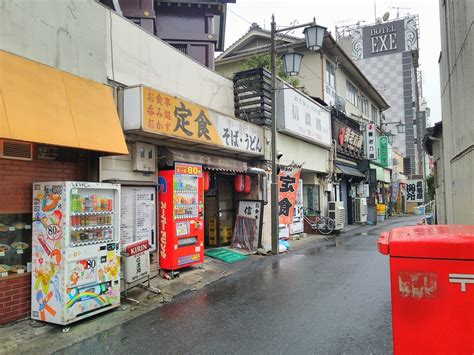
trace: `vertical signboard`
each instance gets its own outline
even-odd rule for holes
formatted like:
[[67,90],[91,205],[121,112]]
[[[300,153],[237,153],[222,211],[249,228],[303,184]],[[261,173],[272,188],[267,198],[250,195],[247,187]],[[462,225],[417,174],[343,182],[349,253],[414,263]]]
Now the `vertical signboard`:
[[406,194],[406,201],[409,202],[424,202],[424,197],[423,180],[419,179],[415,179],[417,180],[409,180],[407,181]]
[[389,165],[389,161],[388,142],[388,137],[384,136],[382,136],[378,138],[379,153],[379,160],[382,166],[386,167]]
[[377,160],[377,150],[376,129],[376,125],[373,123],[369,123],[367,126],[366,130],[367,152],[367,159],[370,160]]
[[279,202],[279,224],[289,225],[293,222],[294,208],[296,203],[302,165],[293,163],[281,169],[278,178]]

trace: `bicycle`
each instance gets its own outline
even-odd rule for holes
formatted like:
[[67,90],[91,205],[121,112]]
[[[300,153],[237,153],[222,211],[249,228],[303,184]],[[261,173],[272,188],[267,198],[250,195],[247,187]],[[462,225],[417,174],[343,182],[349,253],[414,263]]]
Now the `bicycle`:
[[[307,207],[303,209],[303,219],[312,229],[317,230],[320,234],[325,235],[329,235],[334,231],[335,227],[335,222],[332,218],[325,216],[320,216],[320,211]],[[313,214],[317,218],[313,221],[306,215]]]

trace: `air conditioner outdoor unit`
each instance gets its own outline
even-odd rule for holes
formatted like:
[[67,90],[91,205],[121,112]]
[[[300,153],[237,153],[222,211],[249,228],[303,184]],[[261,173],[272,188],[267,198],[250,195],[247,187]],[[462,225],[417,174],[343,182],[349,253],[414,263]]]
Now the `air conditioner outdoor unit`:
[[356,198],[355,201],[355,222],[358,223],[367,223],[367,217],[368,213],[367,200],[366,198]]
[[345,210],[343,206],[343,202],[339,201],[330,201],[329,204],[329,217],[333,219],[335,222],[335,230],[340,230],[344,228],[345,220]]
[[134,171],[151,172],[156,172],[156,148],[154,145],[140,142],[135,142],[132,147],[132,157],[133,169]]

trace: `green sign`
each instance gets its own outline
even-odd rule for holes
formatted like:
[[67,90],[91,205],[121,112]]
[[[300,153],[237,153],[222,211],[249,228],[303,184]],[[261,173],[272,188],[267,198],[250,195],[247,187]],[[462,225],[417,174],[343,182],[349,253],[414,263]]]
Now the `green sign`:
[[386,168],[389,164],[389,160],[388,153],[389,155],[388,148],[388,137],[384,136],[382,136],[378,138],[379,153],[380,164]]

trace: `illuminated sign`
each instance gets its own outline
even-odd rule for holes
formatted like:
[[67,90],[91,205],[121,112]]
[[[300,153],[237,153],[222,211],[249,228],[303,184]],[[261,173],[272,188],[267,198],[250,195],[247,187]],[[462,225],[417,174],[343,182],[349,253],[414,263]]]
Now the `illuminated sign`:
[[175,162],[175,173],[181,175],[189,175],[193,176],[202,177],[202,167],[201,165],[193,164],[181,163]]

